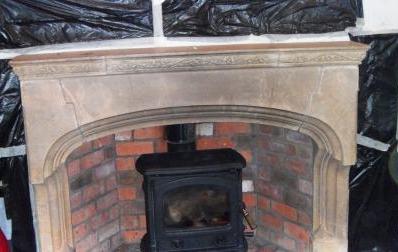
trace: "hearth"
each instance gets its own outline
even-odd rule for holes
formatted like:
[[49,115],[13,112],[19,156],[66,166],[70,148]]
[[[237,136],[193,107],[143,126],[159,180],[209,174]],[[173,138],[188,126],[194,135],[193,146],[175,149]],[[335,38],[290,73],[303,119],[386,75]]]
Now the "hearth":
[[244,230],[242,212],[242,170],[245,166],[245,160],[239,153],[231,149],[218,149],[212,150],[150,154],[142,155],[137,161],[136,167],[140,173],[144,175],[144,188],[146,200],[147,233],[142,242],[142,251],[148,252],[167,251],[218,251],[241,252],[247,250],[247,244],[244,237]]

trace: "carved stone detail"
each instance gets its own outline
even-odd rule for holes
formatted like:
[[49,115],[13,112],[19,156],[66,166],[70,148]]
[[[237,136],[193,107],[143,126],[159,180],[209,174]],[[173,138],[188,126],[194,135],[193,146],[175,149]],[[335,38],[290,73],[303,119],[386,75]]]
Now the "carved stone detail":
[[219,50],[213,53],[211,51],[201,54],[197,53],[194,47],[187,49],[187,52],[179,53],[175,55],[168,53],[154,53],[149,56],[144,57],[133,54],[129,55],[129,51],[126,49],[126,55],[120,56],[103,56],[95,58],[82,55],[66,59],[53,59],[37,62],[34,64],[28,64],[23,60],[17,60],[12,63],[14,69],[18,72],[21,79],[34,79],[60,77],[64,78],[69,77],[85,75],[108,75],[124,73],[142,73],[159,72],[182,71],[191,71],[215,69],[224,69],[266,67],[304,66],[317,65],[358,65],[364,56],[363,48],[358,46],[345,47],[341,47],[337,46],[327,47],[322,50],[314,50],[310,48],[299,48],[292,52],[286,49],[270,48],[242,51],[237,51]]
[[105,65],[103,61],[99,60],[81,60],[73,62],[56,62],[33,64],[24,66],[20,68],[16,67],[19,75],[22,79],[26,76],[31,76],[32,79],[41,78],[48,76],[66,76],[71,75],[73,76],[99,73],[103,73],[105,70]]
[[363,52],[343,52],[345,53],[337,52],[331,52],[326,54],[325,52],[317,52],[315,53],[299,53],[291,55],[283,55],[280,59],[280,64],[292,64],[296,65],[297,64],[309,65],[332,64],[349,64],[349,63],[353,64],[360,63],[364,56]]

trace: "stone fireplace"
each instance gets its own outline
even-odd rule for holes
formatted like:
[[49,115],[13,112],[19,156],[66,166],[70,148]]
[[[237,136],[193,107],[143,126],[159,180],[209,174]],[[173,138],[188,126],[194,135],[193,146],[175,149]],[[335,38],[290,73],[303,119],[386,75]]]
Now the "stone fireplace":
[[[12,61],[12,66],[21,79],[22,98],[26,129],[30,182],[37,240],[40,251],[73,251],[78,245],[74,229],[78,223],[73,215],[72,191],[80,186],[70,181],[70,161],[74,150],[83,144],[104,143],[108,136],[137,129],[178,123],[235,122],[272,126],[307,135],[314,142],[315,150],[311,172],[312,209],[307,251],[347,251],[348,175],[349,166],[355,163],[356,143],[356,123],[358,76],[358,66],[365,52],[365,46],[350,42],[328,43],[210,46],[175,48],[165,48],[61,53],[57,54],[22,56]],[[131,189],[118,190],[116,197],[132,197]],[[112,152],[102,151],[96,162],[103,157],[111,160]],[[268,216],[269,224],[276,223]],[[86,161],[89,166],[91,159]]]

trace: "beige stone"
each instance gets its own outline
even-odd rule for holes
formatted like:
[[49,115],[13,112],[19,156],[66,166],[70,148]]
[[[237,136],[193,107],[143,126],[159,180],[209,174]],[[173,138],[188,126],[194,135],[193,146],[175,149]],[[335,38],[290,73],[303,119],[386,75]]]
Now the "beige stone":
[[33,205],[37,223],[38,241],[41,251],[68,251],[74,248],[71,233],[68,183],[63,165],[68,155],[83,142],[125,130],[143,127],[176,123],[237,121],[264,124],[287,128],[309,135],[318,145],[314,164],[313,215],[312,251],[347,251],[348,169],[356,160],[356,124],[358,80],[358,65],[363,57],[366,47],[352,42],[333,42],[335,43],[248,45],[124,50],[65,53],[53,55],[21,56],[12,61],[12,65],[22,81],[22,100],[26,124],[30,181],[34,189]]

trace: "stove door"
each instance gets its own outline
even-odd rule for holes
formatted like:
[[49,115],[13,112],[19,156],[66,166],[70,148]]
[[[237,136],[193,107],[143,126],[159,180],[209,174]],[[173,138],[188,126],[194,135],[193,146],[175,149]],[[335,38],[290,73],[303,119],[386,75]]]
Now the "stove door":
[[181,178],[164,179],[161,183],[156,183],[156,203],[154,216],[156,220],[156,240],[159,251],[207,251],[225,249],[235,249],[243,246],[244,241],[243,232],[243,225],[241,211],[241,201],[242,197],[241,188],[241,182],[240,177],[236,174],[227,173],[210,176],[205,175]]
[[163,226],[166,232],[179,232],[190,231],[194,229],[202,229],[226,226],[230,224],[230,220],[231,214],[229,192],[225,187],[210,185],[190,185],[188,186],[178,187],[173,190],[168,191],[163,197]]

